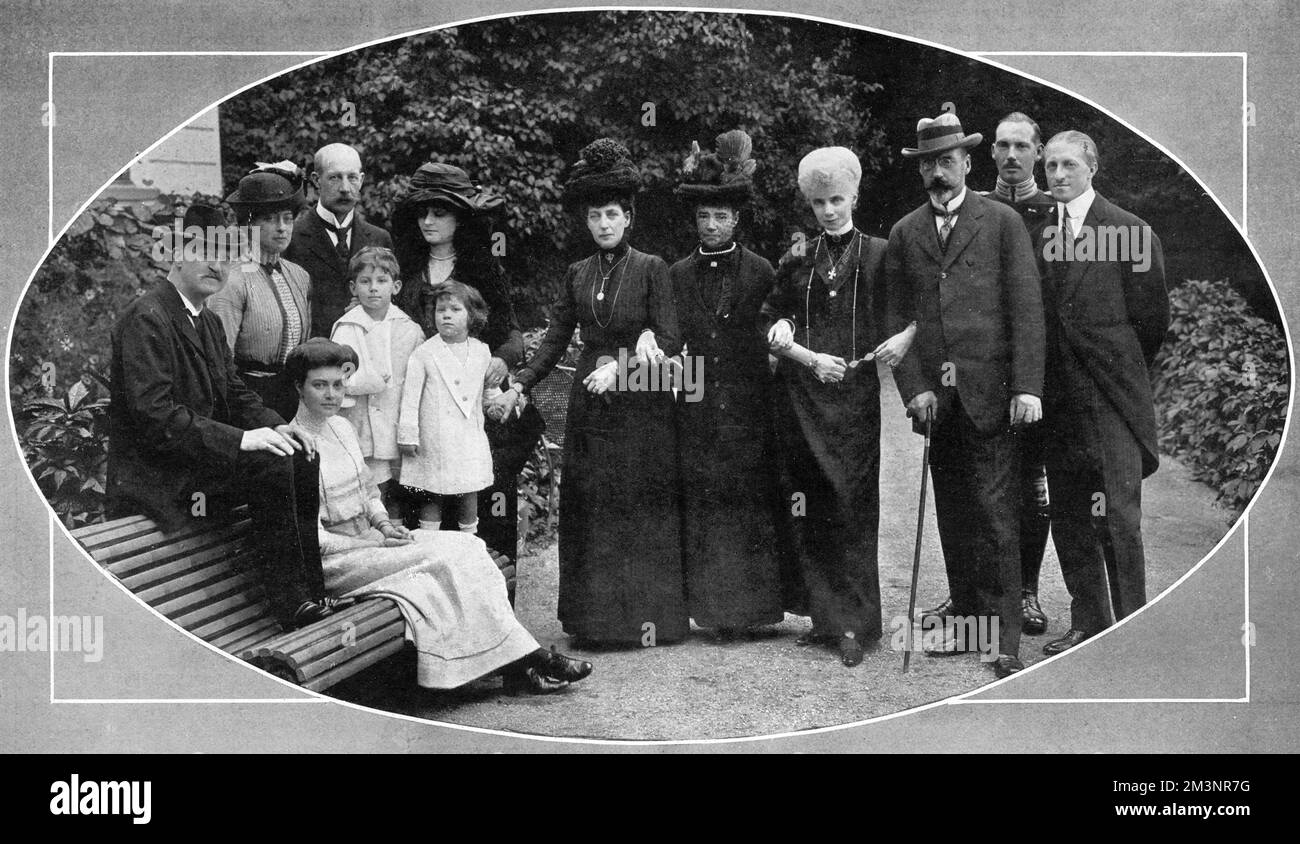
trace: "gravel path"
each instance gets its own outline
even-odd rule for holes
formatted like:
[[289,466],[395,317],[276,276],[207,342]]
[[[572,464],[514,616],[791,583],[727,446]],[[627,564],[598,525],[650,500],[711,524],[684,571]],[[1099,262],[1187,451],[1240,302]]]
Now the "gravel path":
[[[701,630],[684,643],[645,649],[591,653],[573,650],[555,617],[557,556],[555,546],[521,558],[516,612],[542,644],[596,663],[594,675],[556,695],[511,698],[500,694],[500,680],[483,680],[451,693],[432,693],[415,688],[413,660],[397,657],[335,688],[333,694],[351,701],[439,721],[525,733],[619,739],[698,739],[770,734],[859,721],[938,700],[993,681],[993,674],[973,656],[937,659],[914,653],[909,674],[901,674],[901,654],[888,649],[890,620],[907,612],[922,439],[912,434],[888,372],[883,372],[880,555],[882,605],[886,629],[882,647],[855,669],[845,669],[831,650],[798,648],[793,640],[810,625],[806,618],[788,615],[768,638],[721,643]],[[1228,530],[1228,513],[1213,506],[1214,491],[1193,480],[1185,467],[1168,458],[1143,489],[1149,594],[1158,594],[1206,555]],[[1040,585],[1041,604],[1051,620],[1046,635],[1024,638],[1020,655],[1027,665],[1042,659],[1041,645],[1067,629],[1069,600],[1050,543]],[[930,606],[947,593],[930,497],[917,605]]]

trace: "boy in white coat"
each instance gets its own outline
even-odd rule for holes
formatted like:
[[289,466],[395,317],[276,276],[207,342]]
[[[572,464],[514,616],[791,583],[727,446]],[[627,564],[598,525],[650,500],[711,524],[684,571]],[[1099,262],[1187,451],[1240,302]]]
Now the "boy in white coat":
[[357,252],[349,263],[350,289],[358,304],[351,308],[333,325],[331,340],[354,348],[361,363],[347,381],[345,405],[341,413],[354,427],[372,477],[381,490],[384,502],[392,518],[399,519],[402,504],[399,485],[401,455],[398,448],[397,436],[404,381],[409,357],[424,341],[423,329],[391,301],[401,288],[399,265],[393,252],[387,248],[368,246]]

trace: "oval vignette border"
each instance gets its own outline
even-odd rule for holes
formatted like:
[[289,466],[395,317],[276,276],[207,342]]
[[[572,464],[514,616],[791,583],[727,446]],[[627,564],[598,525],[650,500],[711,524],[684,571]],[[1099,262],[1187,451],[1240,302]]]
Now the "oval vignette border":
[[[1090,106],[1157,149],[1197,183],[1236,229],[1263,275],[1279,314],[1287,343],[1289,375],[1289,402],[1293,402],[1296,382],[1294,345],[1276,285],[1244,227],[1213,191],[1182,159],[1141,129],[1108,108],[1061,85],[985,56],[885,29],[810,14],[743,8],[656,6],[595,6],[504,12],[428,26],[319,54],[248,84],[195,112],[116,171],[89,199],[85,200],[51,239],[23,287],[11,318],[4,379],[9,384],[14,329],[18,314],[34,279],[55,245],[77,219],[117,177],[200,116],[244,92],[308,66],[368,48],[435,31],[510,18],[609,11],[762,15],[823,24],[905,41],[985,64],[1064,94]],[[940,700],[867,719],[828,726],[754,736],[719,738],[649,740],[627,739],[597,739],[516,732],[446,722],[364,706],[305,689],[261,671],[297,693],[293,703],[316,698],[372,714],[393,717],[416,723],[508,738],[600,745],[692,745],[723,744],[805,736],[865,726],[957,702],[1014,679],[997,680]],[[1281,439],[1265,477],[1249,503],[1204,556],[1134,614],[1112,626],[1084,645],[1100,640],[1172,593],[1221,549],[1225,543],[1241,529],[1277,469],[1291,429],[1293,409],[1289,403]],[[234,655],[218,649],[163,616],[99,567],[54,515],[23,457],[15,417],[11,412],[9,421],[16,449],[25,474],[52,519],[82,557],[98,573],[163,622],[208,649],[251,671],[258,671]],[[263,55],[307,55],[308,51],[267,51],[258,51]],[[50,231],[53,235],[53,181],[49,185]],[[1060,654],[1029,666],[1028,672],[1068,654]],[[1249,187],[1243,180],[1242,208],[1244,217]],[[177,51],[168,55],[202,55],[203,51]],[[53,154],[51,125],[49,151],[52,176]],[[1001,698],[995,702],[1015,703],[1015,698]],[[268,697],[267,703],[287,702]],[[52,568],[50,601],[53,597]],[[1243,79],[1243,107],[1246,91]]]

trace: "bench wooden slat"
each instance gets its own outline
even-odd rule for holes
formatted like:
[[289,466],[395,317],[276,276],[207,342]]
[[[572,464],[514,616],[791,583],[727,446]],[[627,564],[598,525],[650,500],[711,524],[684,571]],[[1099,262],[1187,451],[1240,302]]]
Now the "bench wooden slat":
[[[362,627],[373,617],[386,614],[391,607],[395,612],[396,606],[386,599],[382,601],[375,600],[364,601],[330,616],[321,623],[329,623],[335,625],[343,625],[350,623]],[[312,628],[305,628],[301,630],[285,633],[283,641],[275,642],[274,649],[290,652],[316,639],[317,635]]]
[[[341,623],[335,622],[332,626],[332,634],[292,648],[287,648],[273,642],[263,643],[258,650],[259,655],[280,655],[298,664],[311,662],[337,650],[356,646],[377,631],[385,630],[396,624],[405,625],[404,620],[395,605],[390,604],[391,611],[374,616],[363,625],[350,626],[348,622]],[[345,637],[351,640],[352,644],[344,644]]]
[[193,520],[173,533],[163,533],[152,520],[143,516],[131,516],[77,529],[71,533],[100,565],[145,602],[187,631],[276,675],[291,679],[308,689],[320,691],[403,649],[405,645],[405,623],[395,603],[386,599],[364,599],[349,608],[300,630],[285,632],[269,608],[258,563],[259,551],[253,546],[247,506],[235,511],[233,519]]
[[189,624],[202,624],[205,616],[212,617],[223,613],[229,608],[252,602],[249,592],[260,584],[260,577],[252,573],[232,573],[210,584],[181,593],[169,595],[152,605],[169,618],[187,618]]
[[357,638],[353,644],[313,658],[305,662],[294,662],[295,668],[307,681],[329,671],[342,664],[350,662],[362,654],[384,646],[395,638],[400,641],[404,638],[405,622],[400,621],[378,629],[369,635]]
[[270,616],[263,616],[252,620],[245,624],[220,634],[209,640],[211,644],[233,654],[240,655],[242,651],[251,648],[282,634],[282,626]]
[[[180,617],[172,619],[206,641],[254,618],[268,614],[269,608],[265,601],[253,601],[249,595],[242,594],[220,602],[218,607],[212,605],[204,607],[192,614],[193,618]],[[216,614],[212,611],[215,607],[222,610],[225,614]]]
[[194,559],[195,565],[186,567],[186,561],[176,561],[168,565],[166,571],[149,573],[122,580],[124,584],[148,603],[154,604],[158,596],[181,594],[219,578],[239,574],[256,574],[255,566],[249,565],[251,554],[233,558],[215,554],[211,560]]
[[404,640],[399,638],[391,641],[380,647],[359,655],[345,665],[323,673],[301,684],[304,688],[314,691],[321,691],[329,687],[402,650],[405,646]]

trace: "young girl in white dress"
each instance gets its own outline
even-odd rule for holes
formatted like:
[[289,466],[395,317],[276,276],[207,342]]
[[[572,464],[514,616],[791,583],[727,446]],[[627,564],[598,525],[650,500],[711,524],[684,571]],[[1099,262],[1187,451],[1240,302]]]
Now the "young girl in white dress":
[[487,346],[473,336],[487,323],[487,307],[479,292],[451,278],[434,288],[436,334],[415,350],[408,362],[398,429],[398,444],[403,455],[401,483],[421,499],[420,527],[435,530],[440,527],[442,496],[456,496],[458,525],[462,532],[477,533],[477,493],[493,484],[493,470],[489,444],[484,427],[483,400],[491,354]]

